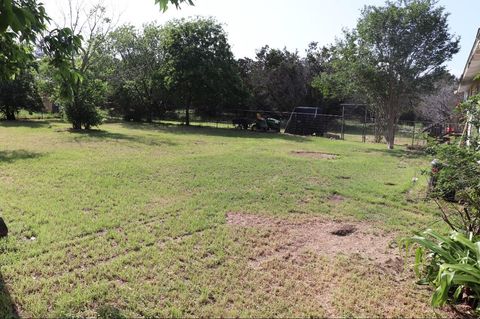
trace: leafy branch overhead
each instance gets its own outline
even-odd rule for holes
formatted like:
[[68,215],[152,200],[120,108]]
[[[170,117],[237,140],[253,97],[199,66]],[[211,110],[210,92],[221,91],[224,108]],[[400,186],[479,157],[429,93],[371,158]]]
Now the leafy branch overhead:
[[[33,51],[30,47],[37,42],[42,40],[41,36],[43,32],[47,31],[48,24],[51,20],[48,15],[44,5],[36,0],[0,0],[0,46],[2,49],[2,54],[0,54],[0,76],[7,79],[12,78],[21,71],[23,65],[24,66],[34,60]],[[155,3],[159,5],[162,11],[166,11],[170,3],[177,8],[182,4],[194,5],[193,0],[155,0]],[[67,27],[64,30],[51,33],[48,39],[43,39],[43,43],[51,40],[58,44],[62,41],[67,39],[61,37],[62,33],[64,34],[68,33]],[[55,54],[68,54],[68,51],[60,52],[61,46],[56,45],[57,50]],[[75,41],[69,43],[75,45]],[[47,47],[55,45],[51,43]],[[53,37],[58,36],[56,40]]]
[[175,6],[178,10],[180,8],[181,4],[194,5],[194,4],[193,0],[155,0],[156,4],[158,4],[160,5],[160,9],[165,12],[168,8],[168,5],[171,4]]

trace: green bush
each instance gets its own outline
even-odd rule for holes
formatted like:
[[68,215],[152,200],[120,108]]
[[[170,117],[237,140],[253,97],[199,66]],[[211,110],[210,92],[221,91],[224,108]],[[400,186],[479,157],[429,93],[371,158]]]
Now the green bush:
[[72,124],[74,129],[80,129],[83,127],[86,129],[102,124],[104,117],[104,113],[97,107],[105,104],[105,100],[107,88],[105,82],[97,80],[84,79],[78,87],[74,98],[70,100],[65,99],[63,111],[66,118]]
[[[436,173],[431,173],[435,179],[435,186],[431,191],[430,196],[435,199],[441,211],[444,221],[455,231],[466,233],[472,233],[476,236],[480,235],[480,153],[473,148],[464,147],[455,143],[450,145],[438,145],[431,148],[441,167]],[[448,194],[455,194],[455,203],[447,203],[442,200]]]
[[430,229],[407,240],[407,247],[412,243],[419,244],[415,256],[415,271],[417,275],[421,277],[420,284],[432,284],[436,289],[432,297],[432,306],[437,307],[443,306],[447,303],[454,304],[462,301],[467,303],[480,313],[479,299],[480,301],[480,238],[472,235],[468,236],[458,232],[453,232],[447,237],[439,234]]

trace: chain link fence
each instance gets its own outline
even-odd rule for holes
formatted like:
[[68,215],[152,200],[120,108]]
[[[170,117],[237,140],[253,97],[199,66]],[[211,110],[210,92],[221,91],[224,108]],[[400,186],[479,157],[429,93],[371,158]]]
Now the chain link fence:
[[[306,120],[316,127],[306,127],[302,130],[303,123],[299,124],[298,135],[310,136],[311,135],[334,139],[370,143],[379,142],[379,138],[383,139],[382,134],[379,134],[374,118],[365,108],[361,108],[355,106],[341,109],[341,114],[332,114],[281,112],[257,110],[234,110],[213,116],[199,116],[192,113],[190,124],[194,126],[230,129],[250,129],[259,114],[264,118],[274,118],[280,121],[281,132],[285,132],[288,122],[300,117],[306,118],[312,117],[311,121]],[[458,123],[451,123],[447,122],[437,123],[422,121],[400,121],[396,128],[396,144],[403,145],[422,146],[426,144],[428,136],[440,139],[447,139],[455,135],[460,136],[463,132],[464,127]],[[56,119],[60,118],[58,113],[34,113],[20,112],[16,119],[45,119]],[[164,123],[177,124],[185,123],[185,115],[181,112],[170,112],[160,121]],[[238,125],[242,123],[247,125]]]
[[[382,134],[378,130],[374,118],[367,111],[361,116],[356,112],[343,111],[341,115],[335,114],[301,114],[303,117],[308,116],[317,118],[311,122],[322,127],[318,130],[322,134],[307,134],[313,130],[309,129],[297,135],[308,135],[320,136],[325,138],[370,143],[384,141]],[[196,126],[238,129],[249,129],[256,119],[258,114],[265,118],[274,118],[280,121],[281,131],[284,133],[288,123],[295,115],[299,116],[294,112],[280,112],[257,110],[234,110],[229,112],[210,117],[191,116],[190,124]],[[396,128],[396,144],[403,145],[422,146],[426,144],[428,136],[439,139],[446,139],[454,135],[461,135],[463,128],[459,123],[436,123],[424,121],[400,121]],[[161,121],[180,124],[185,122],[182,114],[177,114],[175,118],[171,118]],[[248,126],[239,125],[239,123],[248,123]]]

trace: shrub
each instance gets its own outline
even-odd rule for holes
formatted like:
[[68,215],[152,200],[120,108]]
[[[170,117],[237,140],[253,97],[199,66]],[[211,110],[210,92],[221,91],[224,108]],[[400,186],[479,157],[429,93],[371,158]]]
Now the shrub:
[[[441,211],[444,221],[455,231],[467,233],[471,232],[476,236],[480,235],[480,153],[471,148],[463,147],[456,144],[449,145],[439,145],[432,148],[436,157],[441,164],[441,168],[437,172],[433,172],[435,180],[435,186],[430,195],[437,203]],[[449,194],[455,194],[455,203],[448,203],[442,200]]]
[[439,234],[431,230],[427,230],[407,240],[407,246],[412,243],[419,244],[415,256],[415,271],[417,275],[421,277],[420,284],[432,284],[436,289],[432,297],[432,306],[437,307],[443,306],[447,303],[453,304],[462,301],[470,305],[476,312],[480,312],[479,299],[480,301],[480,238],[471,234],[468,237],[461,233],[457,232],[453,232],[447,237]]
[[63,111],[66,118],[72,125],[74,129],[80,129],[83,127],[86,129],[90,129],[91,127],[100,125],[103,121],[104,115],[98,107],[105,104],[106,90],[107,92],[106,83],[100,80],[93,80],[85,79],[78,87],[75,95],[71,100],[65,99],[64,102],[64,107]]

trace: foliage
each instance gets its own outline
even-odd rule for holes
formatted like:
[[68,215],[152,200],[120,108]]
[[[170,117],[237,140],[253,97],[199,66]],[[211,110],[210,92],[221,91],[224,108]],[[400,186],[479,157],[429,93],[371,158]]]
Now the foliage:
[[[464,147],[456,143],[448,145],[437,145],[430,148],[437,159],[441,166],[438,172],[433,173],[436,180],[434,189],[431,192],[430,196],[436,200],[442,212],[442,216],[445,221],[453,230],[463,232],[471,232],[476,236],[480,236],[480,181],[478,177],[480,174],[480,153],[471,148]],[[441,199],[449,194],[455,194],[455,199],[460,203],[446,203]]]
[[227,36],[221,24],[210,18],[197,18],[188,20],[175,20],[166,24],[163,29],[163,52],[165,56],[165,62],[163,70],[165,85],[175,96],[176,102],[185,106],[186,114],[186,124],[189,124],[189,112],[192,107],[202,114],[215,115],[219,108],[234,107],[240,99],[242,94],[242,85],[237,66],[227,40]]
[[256,60],[251,60],[247,58],[239,61],[242,77],[252,95],[252,99],[251,103],[258,109],[281,111],[290,111],[301,103],[307,93],[306,70],[297,52],[290,52],[285,49],[283,50],[273,49],[268,46],[264,46],[256,53]]
[[420,102],[415,112],[418,118],[430,122],[439,123],[451,121],[451,122],[455,122],[453,117],[456,115],[455,108],[460,101],[460,97],[455,92],[458,86],[458,83],[453,75],[448,74],[434,83],[434,90],[424,95],[420,98]]
[[178,10],[183,2],[189,5],[194,5],[194,1],[192,0],[155,0],[155,3],[159,4],[161,9],[161,10],[165,12],[168,8],[169,3],[170,4],[173,4]]
[[[0,54],[0,75],[5,78],[10,78],[14,76],[24,69],[28,68],[34,59],[33,51],[31,47],[41,36],[47,29],[47,24],[50,20],[43,5],[35,0],[0,0],[0,47],[2,54]],[[73,77],[78,77],[78,75],[71,72],[63,60],[68,59],[68,55],[77,50],[81,39],[73,34],[71,29],[67,28],[63,28],[47,32],[47,35],[41,39],[43,49],[47,54],[56,57],[50,61],[64,76]]]
[[31,49],[31,45],[36,39],[39,34],[45,30],[46,24],[49,20],[43,5],[38,4],[36,0],[0,0],[0,76],[3,78],[10,78],[17,74],[34,59],[33,52]]
[[365,7],[355,29],[351,31],[345,31],[344,39],[338,42],[333,49],[332,65],[333,72],[322,74],[316,82],[318,87],[325,93],[358,97],[369,104],[377,119],[377,122],[382,124],[385,138],[390,149],[394,147],[396,125],[401,115],[412,108],[418,101],[421,94],[430,91],[435,80],[444,74],[444,62],[450,59],[459,49],[459,40],[449,33],[447,20],[448,14],[432,0],[399,0],[394,2],[389,0],[383,7],[369,6]]
[[407,240],[407,245],[413,242],[421,246],[416,249],[415,266],[415,270],[417,274],[421,279],[420,283],[427,284],[432,284],[436,289],[432,297],[432,306],[439,307],[448,303],[452,304],[462,301],[466,302],[478,311],[480,311],[479,305],[480,297],[480,238],[471,234],[467,236],[463,233],[453,232],[447,237],[440,234],[432,230],[427,230],[422,233],[418,234]]
[[144,25],[142,32],[137,31],[133,26],[123,26],[117,29],[109,35],[109,44],[111,51],[113,67],[112,75],[109,80],[113,89],[112,101],[115,109],[127,120],[134,120],[138,121],[142,119],[152,120],[154,116],[161,116],[165,113],[167,106],[166,102],[169,96],[164,83],[162,72],[162,67],[164,63],[164,55],[162,47],[162,28],[153,24]]
[[45,44],[46,61],[55,67],[53,77],[48,76],[48,80],[55,82],[57,97],[63,107],[66,118],[71,123],[74,129],[89,128],[100,124],[102,116],[99,112],[98,107],[102,106],[106,100],[106,94],[108,90],[106,79],[109,72],[107,68],[109,60],[104,47],[105,39],[110,30],[112,22],[105,8],[99,4],[87,9],[87,16],[82,16],[80,10],[72,10],[74,0],[69,0],[67,4],[71,10],[66,10],[70,13],[63,18],[72,27],[54,30],[54,36],[52,40],[47,35]]
[[[78,70],[72,63],[81,48],[82,36],[75,33],[74,26],[78,20],[69,28],[55,29],[41,39],[41,35],[47,30],[47,25],[50,20],[45,10],[44,5],[36,0],[0,0],[0,76],[4,79],[9,79],[20,73],[24,69],[35,59],[31,47],[37,40],[41,40],[43,51],[49,57],[49,61],[61,78],[62,86],[60,92],[66,103],[67,108],[76,103],[76,91],[81,84],[83,79],[82,70]],[[193,4],[193,0],[155,0],[163,11],[167,10],[168,4],[174,4],[178,9],[181,3]],[[91,42],[84,51],[84,59],[90,50]],[[77,121],[72,125],[78,129],[82,125]],[[95,13],[89,12],[89,17],[99,17]],[[73,109],[78,109],[79,105],[75,105]],[[89,113],[94,110],[91,107]],[[74,114],[78,112],[70,112]]]
[[237,61],[242,79],[249,94],[247,101],[248,105],[256,109],[285,112],[290,112],[293,108],[301,105],[316,106],[323,106],[327,113],[338,111],[340,102],[338,98],[327,98],[311,83],[318,74],[327,70],[329,66],[329,52],[327,47],[320,47],[314,42],[309,44],[305,58],[301,58],[298,53],[289,51],[285,47],[283,50],[271,48],[267,45],[258,50],[255,59],[244,58]]
[[23,71],[13,79],[4,79],[0,81],[0,114],[4,116],[8,120],[15,120],[15,114],[21,109],[33,112],[42,110],[43,106],[38,90],[35,84],[34,78],[31,70],[27,71]]

